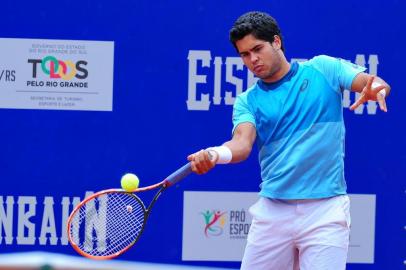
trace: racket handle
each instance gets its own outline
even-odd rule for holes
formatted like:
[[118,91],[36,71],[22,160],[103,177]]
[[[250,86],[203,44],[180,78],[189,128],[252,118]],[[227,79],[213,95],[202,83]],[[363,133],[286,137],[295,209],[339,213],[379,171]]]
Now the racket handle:
[[178,182],[190,174],[191,174],[192,170],[191,167],[191,163],[187,163],[176,171],[174,172],[165,179],[166,184],[169,186],[176,184]]

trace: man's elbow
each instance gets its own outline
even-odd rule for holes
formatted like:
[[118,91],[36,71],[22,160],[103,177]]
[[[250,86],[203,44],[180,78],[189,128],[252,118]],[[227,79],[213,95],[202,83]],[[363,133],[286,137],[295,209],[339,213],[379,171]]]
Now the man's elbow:
[[233,155],[232,161],[230,162],[235,163],[241,162],[247,159],[249,156],[251,152],[252,148],[253,147],[248,145],[240,148],[236,155]]

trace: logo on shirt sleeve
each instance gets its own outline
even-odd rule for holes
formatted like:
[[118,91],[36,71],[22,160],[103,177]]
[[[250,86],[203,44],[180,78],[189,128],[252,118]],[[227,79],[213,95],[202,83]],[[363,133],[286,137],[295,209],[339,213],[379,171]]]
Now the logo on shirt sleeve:
[[304,79],[300,87],[300,91],[302,92],[306,90],[309,84],[309,80],[308,79]]

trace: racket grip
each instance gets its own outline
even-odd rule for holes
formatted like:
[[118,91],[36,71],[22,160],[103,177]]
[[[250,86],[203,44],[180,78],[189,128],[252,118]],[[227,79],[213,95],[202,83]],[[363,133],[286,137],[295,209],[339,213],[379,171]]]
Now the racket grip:
[[188,163],[186,164],[174,172],[165,179],[166,184],[169,186],[176,184],[178,182],[190,174],[191,174],[192,170],[191,167],[191,163]]

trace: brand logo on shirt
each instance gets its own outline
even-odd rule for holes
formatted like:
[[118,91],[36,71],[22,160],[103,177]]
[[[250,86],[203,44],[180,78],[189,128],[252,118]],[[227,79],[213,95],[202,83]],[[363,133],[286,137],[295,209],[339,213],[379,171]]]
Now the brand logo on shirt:
[[307,89],[308,85],[309,85],[309,81],[308,79],[304,79],[300,87],[300,91],[302,92]]

